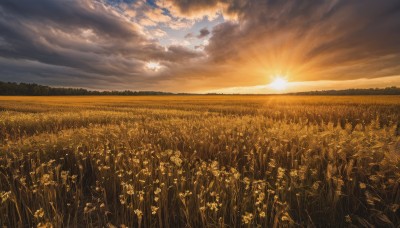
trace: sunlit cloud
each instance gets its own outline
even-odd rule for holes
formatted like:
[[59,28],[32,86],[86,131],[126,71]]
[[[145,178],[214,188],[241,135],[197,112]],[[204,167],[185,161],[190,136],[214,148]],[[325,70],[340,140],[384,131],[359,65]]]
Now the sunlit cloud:
[[[400,15],[398,0],[377,1],[373,0],[359,1],[336,0],[332,1],[303,1],[215,0],[184,1],[180,0],[132,1],[121,1],[73,0],[66,2],[51,0],[38,0],[36,5],[27,0],[2,0],[0,7],[0,80],[39,82],[46,85],[71,86],[90,85],[92,90],[98,88],[144,90],[148,89],[177,92],[217,91],[252,91],[258,93],[259,88],[273,90],[285,84],[278,81],[273,82],[275,76],[282,75],[287,82],[285,88],[275,92],[314,90],[330,88],[399,86],[400,63]],[[391,81],[383,79],[394,77]]]
[[151,62],[146,63],[146,68],[149,70],[157,72],[159,70],[160,70],[162,66],[161,67],[160,63],[152,61],[149,61]]

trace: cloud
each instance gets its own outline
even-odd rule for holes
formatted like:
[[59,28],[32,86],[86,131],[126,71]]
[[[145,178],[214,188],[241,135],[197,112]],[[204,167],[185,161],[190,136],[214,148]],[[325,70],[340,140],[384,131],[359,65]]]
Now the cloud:
[[157,38],[164,37],[168,34],[166,32],[160,29],[156,28],[154,29],[152,29],[148,31],[150,37],[155,37]]
[[[35,5],[26,0],[15,1],[5,0],[0,2],[0,63],[4,66],[11,62],[14,64],[0,68],[0,80],[16,79],[23,81],[37,81],[60,85],[72,85],[74,80],[76,87],[91,82],[91,88],[100,88],[108,86],[114,89],[127,82],[134,82],[130,89],[142,89],[149,86],[146,80],[147,74],[145,67],[146,63],[153,60],[164,61],[166,66],[172,61],[176,64],[182,63],[201,57],[201,53],[179,46],[172,46],[167,50],[150,37],[146,36],[139,26],[111,7],[102,3],[85,0],[68,1],[40,0]],[[163,30],[153,29],[150,33],[155,37],[164,36]],[[25,80],[21,80],[23,75],[25,71]]]
[[181,17],[167,13],[165,8],[157,7],[153,5],[147,4],[147,1],[140,0],[130,4],[125,3],[119,4],[117,8],[121,10],[123,14],[128,16],[134,21],[138,22],[139,26],[146,28],[147,27],[165,27],[177,30],[191,27],[194,23],[194,21],[189,19],[185,17]]
[[[201,91],[233,87],[248,87],[268,84],[271,76],[286,75],[290,81],[353,80],[364,78],[377,78],[400,75],[400,2],[396,0],[377,1],[373,0],[315,0],[307,1],[285,0],[188,0],[155,1],[152,5],[143,0],[132,2],[109,4],[105,1],[89,0],[37,0],[34,5],[28,0],[1,0],[0,7],[0,80],[38,81],[45,84],[117,89],[147,89],[168,91]],[[146,64],[153,61],[158,62],[164,67],[156,72],[146,71]],[[217,15],[223,15],[226,21],[213,27],[206,23]],[[171,46],[161,46],[160,41],[177,39]],[[185,39],[191,39],[190,43],[178,39],[185,35]],[[196,22],[198,27],[192,27]]]
[[[238,15],[238,22],[226,22],[215,27],[206,50],[215,65],[237,66],[239,64],[249,71],[245,73],[248,80],[242,83],[255,84],[266,83],[268,79],[264,77],[276,74],[287,74],[293,80],[319,80],[369,78],[396,75],[400,75],[400,68],[397,64],[400,60],[400,2],[393,0],[378,2],[370,0],[364,1],[347,1],[343,0],[331,1],[263,1],[248,0],[240,5],[234,2],[227,8]],[[231,75],[244,73],[233,67]]]
[[184,37],[186,39],[191,39],[195,37],[199,39],[202,39],[206,37],[210,34],[210,31],[206,28],[202,28],[199,32],[199,34],[197,35],[195,35],[192,33],[191,32],[186,34]]
[[193,33],[187,33],[184,37],[184,38],[189,39],[194,37]]
[[177,17],[191,19],[193,20],[200,19],[207,17],[211,20],[217,17],[218,14],[221,13],[225,5],[226,5],[224,1],[214,0],[194,0],[190,1],[184,0],[172,0],[168,1],[160,0],[156,0],[155,3],[159,6],[166,9],[171,12],[171,14]]
[[210,33],[210,31],[206,28],[204,28],[200,30],[200,34],[196,36],[199,40],[200,39],[207,37]]

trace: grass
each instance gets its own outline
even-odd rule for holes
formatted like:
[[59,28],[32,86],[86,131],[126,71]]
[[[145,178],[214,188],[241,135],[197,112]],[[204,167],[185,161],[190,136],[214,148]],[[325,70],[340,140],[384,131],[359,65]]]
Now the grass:
[[328,227],[361,226],[397,227],[400,223],[399,209],[400,199],[400,96],[353,96],[349,97],[299,96],[145,96],[141,97],[0,97],[0,225],[11,227],[102,227],[278,227]]

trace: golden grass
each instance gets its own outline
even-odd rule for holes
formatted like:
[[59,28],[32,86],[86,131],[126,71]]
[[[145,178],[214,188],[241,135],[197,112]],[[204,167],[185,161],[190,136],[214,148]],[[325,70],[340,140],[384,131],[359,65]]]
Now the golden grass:
[[305,96],[169,96],[105,97],[0,97],[0,225],[11,227],[102,227],[249,227],[328,226],[335,227],[352,226],[380,226],[395,227],[400,224],[399,208],[400,200],[400,96],[309,97]]

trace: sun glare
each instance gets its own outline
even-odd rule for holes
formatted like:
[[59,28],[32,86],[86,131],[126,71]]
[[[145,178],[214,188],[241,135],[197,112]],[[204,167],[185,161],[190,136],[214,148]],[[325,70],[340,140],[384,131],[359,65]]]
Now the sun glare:
[[269,84],[270,87],[275,90],[281,91],[286,89],[288,84],[288,81],[285,79],[281,77],[276,77],[274,81]]
[[147,63],[146,64],[146,68],[153,71],[158,71],[161,67],[161,66],[158,62],[154,62],[152,61]]

